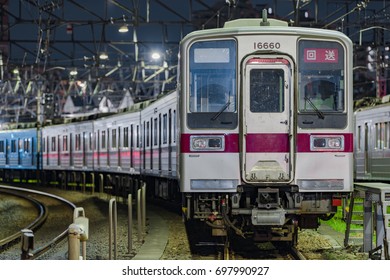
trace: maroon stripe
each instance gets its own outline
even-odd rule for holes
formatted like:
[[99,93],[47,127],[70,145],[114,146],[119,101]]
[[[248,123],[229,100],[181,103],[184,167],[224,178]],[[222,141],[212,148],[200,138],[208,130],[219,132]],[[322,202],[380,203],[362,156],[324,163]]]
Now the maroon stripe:
[[274,153],[288,153],[290,149],[289,138],[288,134],[266,133],[262,133],[260,134],[248,134],[246,138],[246,151],[249,153],[263,153],[267,152]]
[[[289,134],[281,133],[260,133],[258,134],[248,134],[246,137],[246,152],[251,153],[288,153],[290,150]],[[326,151],[310,151],[310,135],[319,136],[325,135],[332,136],[344,136],[344,150],[338,151],[328,151],[331,152],[346,152],[353,153],[353,133],[301,133],[297,134],[296,149],[296,153],[321,152],[328,152]],[[204,153],[219,153],[223,152],[236,153],[240,152],[239,139],[239,134],[225,134],[225,151],[204,151]],[[181,134],[181,153],[199,153],[198,151],[194,152],[190,150],[190,135],[220,135],[222,134]]]
[[[310,137],[311,135],[316,136],[344,136],[344,150],[336,151],[328,151],[331,152],[345,152],[352,153],[353,151],[353,134],[351,133],[318,133],[306,134],[302,133],[297,135],[297,152],[304,153],[302,152],[314,152],[310,150]],[[322,152],[320,151],[314,151],[317,152]],[[326,151],[321,151],[324,152],[328,152]]]

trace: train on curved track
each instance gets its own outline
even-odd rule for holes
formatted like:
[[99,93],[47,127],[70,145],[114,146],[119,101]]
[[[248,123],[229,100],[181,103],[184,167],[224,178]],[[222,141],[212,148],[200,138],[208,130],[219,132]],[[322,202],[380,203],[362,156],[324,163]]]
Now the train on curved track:
[[99,189],[122,197],[138,188],[138,181],[146,181],[150,194],[165,200],[181,201],[183,214],[189,220],[198,221],[208,225],[212,236],[225,236],[230,232],[257,240],[295,242],[298,228],[318,228],[320,218],[325,218],[335,212],[342,199],[353,191],[353,152],[352,43],[348,37],[337,31],[310,28],[290,27],[282,20],[264,19],[240,19],[227,22],[223,28],[196,31],[187,35],[180,44],[177,90],[153,100],[136,104],[120,113],[91,118],[76,119],[55,125],[0,131],[0,156],[1,180],[8,182],[30,182],[39,181],[45,184]]

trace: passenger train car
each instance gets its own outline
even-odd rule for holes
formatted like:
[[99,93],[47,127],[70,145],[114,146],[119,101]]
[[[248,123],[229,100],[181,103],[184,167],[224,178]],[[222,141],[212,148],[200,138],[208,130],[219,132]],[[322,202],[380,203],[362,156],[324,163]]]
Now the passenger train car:
[[357,110],[355,113],[355,167],[355,176],[356,180],[365,181],[390,181],[390,172],[389,168],[390,164],[390,103],[384,104]]
[[343,34],[335,31],[292,27],[281,21],[264,19],[243,19],[227,22],[223,28],[198,31],[189,34],[181,41],[178,89],[153,101],[141,103],[127,111],[99,118],[44,127],[37,132],[42,144],[42,180],[51,183],[59,182],[104,189],[116,195],[123,195],[134,190],[140,180],[146,181],[154,196],[166,199],[181,199],[183,213],[187,219],[202,222],[210,227],[212,236],[226,236],[229,231],[258,240],[274,240],[295,241],[297,228],[317,228],[320,217],[325,218],[334,213],[342,198],[352,192],[353,180],[352,42]]
[[351,192],[353,183],[352,173],[353,159],[352,86],[352,43],[346,36],[335,31],[287,27],[285,23],[273,20],[262,22],[256,19],[228,21],[223,29],[204,30],[191,33],[182,41],[181,48],[179,107],[181,119],[180,124],[180,188],[186,199],[187,217],[206,220],[216,228],[229,227],[233,218],[236,222],[236,232],[253,232],[261,238],[262,232],[274,226],[281,227],[298,224],[302,228],[318,226],[318,217],[334,212],[342,195]]
[[0,176],[2,181],[27,182],[36,182],[36,171],[39,167],[38,148],[37,130],[35,128],[15,129],[0,131]]

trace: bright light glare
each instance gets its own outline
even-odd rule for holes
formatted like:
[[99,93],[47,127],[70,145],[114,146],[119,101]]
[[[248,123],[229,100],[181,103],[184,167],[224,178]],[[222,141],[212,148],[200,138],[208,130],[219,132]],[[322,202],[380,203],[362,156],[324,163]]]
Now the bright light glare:
[[161,58],[161,55],[159,53],[155,52],[153,54],[152,52],[152,57],[151,55],[152,59],[157,60]]

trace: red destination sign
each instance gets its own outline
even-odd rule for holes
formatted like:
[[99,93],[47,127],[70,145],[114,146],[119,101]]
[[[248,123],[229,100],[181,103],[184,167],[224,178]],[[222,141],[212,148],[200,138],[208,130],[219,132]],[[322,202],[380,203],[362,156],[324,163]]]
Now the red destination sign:
[[338,49],[317,48],[313,48],[311,49],[304,49],[304,62],[309,63],[338,63]]

